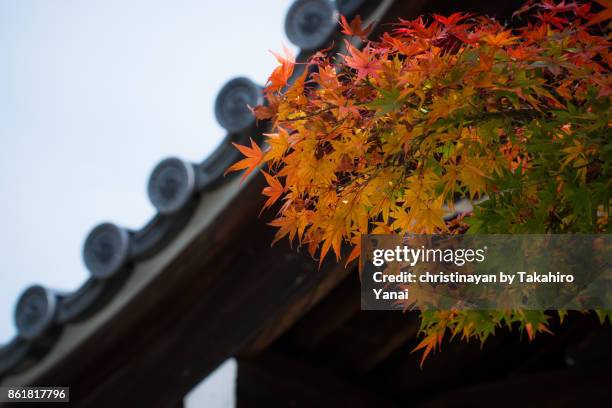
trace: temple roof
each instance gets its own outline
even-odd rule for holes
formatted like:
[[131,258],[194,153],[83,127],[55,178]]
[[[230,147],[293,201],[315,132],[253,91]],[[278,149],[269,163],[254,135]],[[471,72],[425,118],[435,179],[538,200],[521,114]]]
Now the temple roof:
[[[130,230],[106,221],[95,227],[85,239],[82,255],[90,276],[75,292],[61,293],[39,285],[27,288],[15,304],[15,339],[0,348],[0,385],[71,385],[74,399],[86,406],[134,405],[139,406],[171,406],[227,358],[238,355],[241,366],[255,374],[239,384],[248,395],[262,388],[260,372],[273,376],[296,365],[313,362],[358,383],[362,381],[373,387],[384,380],[396,386],[401,399],[411,400],[410,392],[451,392],[456,386],[481,382],[485,375],[505,375],[506,366],[520,373],[565,366],[561,356],[572,359],[566,366],[591,365],[594,360],[586,349],[575,346],[588,333],[587,349],[604,349],[592,345],[611,335],[578,318],[557,329],[559,334],[554,340],[536,340],[532,346],[502,333],[481,352],[478,345],[454,341],[432,364],[437,369],[419,374],[417,359],[404,344],[415,340],[419,322],[415,314],[359,312],[359,280],[353,269],[328,258],[319,269],[310,257],[281,241],[271,248],[274,230],[266,225],[267,217],[258,215],[264,201],[260,193],[265,184],[256,173],[241,183],[238,177],[222,173],[241,156],[231,143],[246,144],[250,136],[260,143],[270,123],[256,123],[248,107],[263,103],[261,85],[243,77],[229,80],[216,97],[215,116],[228,133],[217,149],[201,163],[191,163],[178,158],[165,158],[154,168],[147,183],[147,195],[158,213],[139,230]],[[379,1],[355,0],[296,0],[288,11],[285,23],[286,34],[300,50],[297,61],[303,61],[316,50],[333,45],[337,53],[343,45],[337,23],[338,11],[350,17],[359,13],[367,23],[377,20],[374,37],[390,27],[386,24],[399,18],[412,18],[424,12],[480,11],[506,18],[519,3],[468,0],[458,5],[451,0]],[[526,386],[513,378],[507,387]],[[450,366],[461,367],[461,374],[451,372]],[[490,359],[493,352],[502,363]]]
[[[161,258],[169,259],[179,248],[212,223],[219,214],[244,188],[233,175],[224,176],[224,171],[241,157],[231,143],[246,144],[251,137],[260,142],[268,124],[256,122],[248,107],[264,103],[260,85],[245,77],[230,79],[222,88],[215,100],[215,118],[228,133],[214,152],[200,163],[191,163],[176,157],[165,158],[155,166],[147,183],[147,196],[157,212],[141,229],[131,230],[106,221],[94,227],[84,241],[82,256],[90,277],[73,292],[60,292],[37,284],[25,289],[16,302],[14,318],[17,333],[13,339],[0,347],[0,378],[7,382],[28,383],[31,377],[26,374],[40,371],[53,360],[47,354],[58,354],[59,345],[67,336],[64,332],[82,331],[82,338],[88,330],[93,331],[109,317],[120,310],[157,273],[162,273],[153,265]],[[358,13],[379,19],[394,1],[341,0],[335,3],[327,0],[300,0],[294,2],[287,12],[285,27],[288,38],[301,49],[296,60],[304,60],[314,51],[335,42],[340,36],[337,23],[338,13],[350,16]]]

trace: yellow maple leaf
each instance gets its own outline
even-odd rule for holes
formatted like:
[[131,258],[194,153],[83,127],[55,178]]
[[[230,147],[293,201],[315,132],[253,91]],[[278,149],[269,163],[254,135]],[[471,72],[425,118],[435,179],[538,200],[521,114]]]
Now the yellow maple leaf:
[[269,148],[266,152],[264,158],[267,162],[268,161],[273,164],[281,160],[289,147],[288,132],[284,128],[280,127],[278,129],[278,133],[268,133],[263,135],[268,137],[267,141]]

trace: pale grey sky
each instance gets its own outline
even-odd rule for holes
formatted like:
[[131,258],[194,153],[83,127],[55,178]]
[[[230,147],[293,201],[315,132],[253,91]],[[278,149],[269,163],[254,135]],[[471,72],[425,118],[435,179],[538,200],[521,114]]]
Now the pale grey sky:
[[73,290],[88,277],[80,255],[83,240],[90,229],[101,221],[111,221],[130,228],[140,228],[154,213],[144,190],[151,168],[162,158],[173,155],[197,162],[210,153],[225,134],[214,119],[213,104],[216,93],[228,79],[241,74],[263,84],[276,63],[268,49],[280,50],[283,43],[290,45],[283,31],[285,13],[291,0],[232,1],[180,0],[0,0],[0,213],[3,218],[0,240],[0,344],[14,335],[12,314],[15,301],[24,287],[36,283],[63,290]]

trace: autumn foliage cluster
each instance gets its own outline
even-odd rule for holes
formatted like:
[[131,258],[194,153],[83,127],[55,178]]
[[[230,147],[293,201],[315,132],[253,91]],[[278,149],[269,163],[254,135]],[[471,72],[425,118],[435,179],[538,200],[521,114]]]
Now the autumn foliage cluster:
[[[488,17],[459,13],[448,16],[434,15],[400,22],[376,41],[367,41],[369,28],[362,28],[359,21],[340,21],[346,40],[334,49],[316,53],[300,67],[290,55],[276,55],[280,64],[273,72],[264,91],[267,104],[252,109],[259,120],[271,120],[273,132],[266,135],[265,146],[237,146],[246,157],[229,170],[247,169],[244,176],[261,167],[268,184],[264,191],[266,209],[279,201],[277,217],[270,224],[278,229],[276,240],[287,236],[322,260],[331,250],[339,259],[343,246],[353,249],[348,260],[358,257],[361,234],[378,233],[584,233],[609,232],[612,150],[610,97],[612,90],[609,18],[611,13],[609,1],[594,3],[554,3],[550,0],[540,3],[529,3],[516,13],[510,27]],[[544,311],[434,311],[421,313],[424,357],[439,346],[446,333],[483,341],[501,325],[517,326],[532,339],[537,332],[546,331],[549,317]],[[474,211],[449,221],[444,219],[460,196],[476,202]],[[602,321],[609,314],[599,311]]]

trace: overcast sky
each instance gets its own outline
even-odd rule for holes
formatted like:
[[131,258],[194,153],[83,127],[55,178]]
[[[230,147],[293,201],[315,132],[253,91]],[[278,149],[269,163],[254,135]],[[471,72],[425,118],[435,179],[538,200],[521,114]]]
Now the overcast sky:
[[36,283],[63,290],[74,290],[88,277],[80,256],[83,239],[91,228],[102,221],[111,221],[128,228],[140,228],[155,212],[147,199],[145,187],[150,171],[160,159],[172,155],[199,162],[212,151],[225,134],[214,119],[213,102],[218,90],[230,78],[243,75],[263,84],[276,63],[268,49],[280,50],[283,43],[290,45],[283,32],[284,19],[290,0],[228,1],[189,0],[0,0],[0,213],[3,218],[0,240],[0,344],[14,335],[12,316],[15,300],[26,286]]

